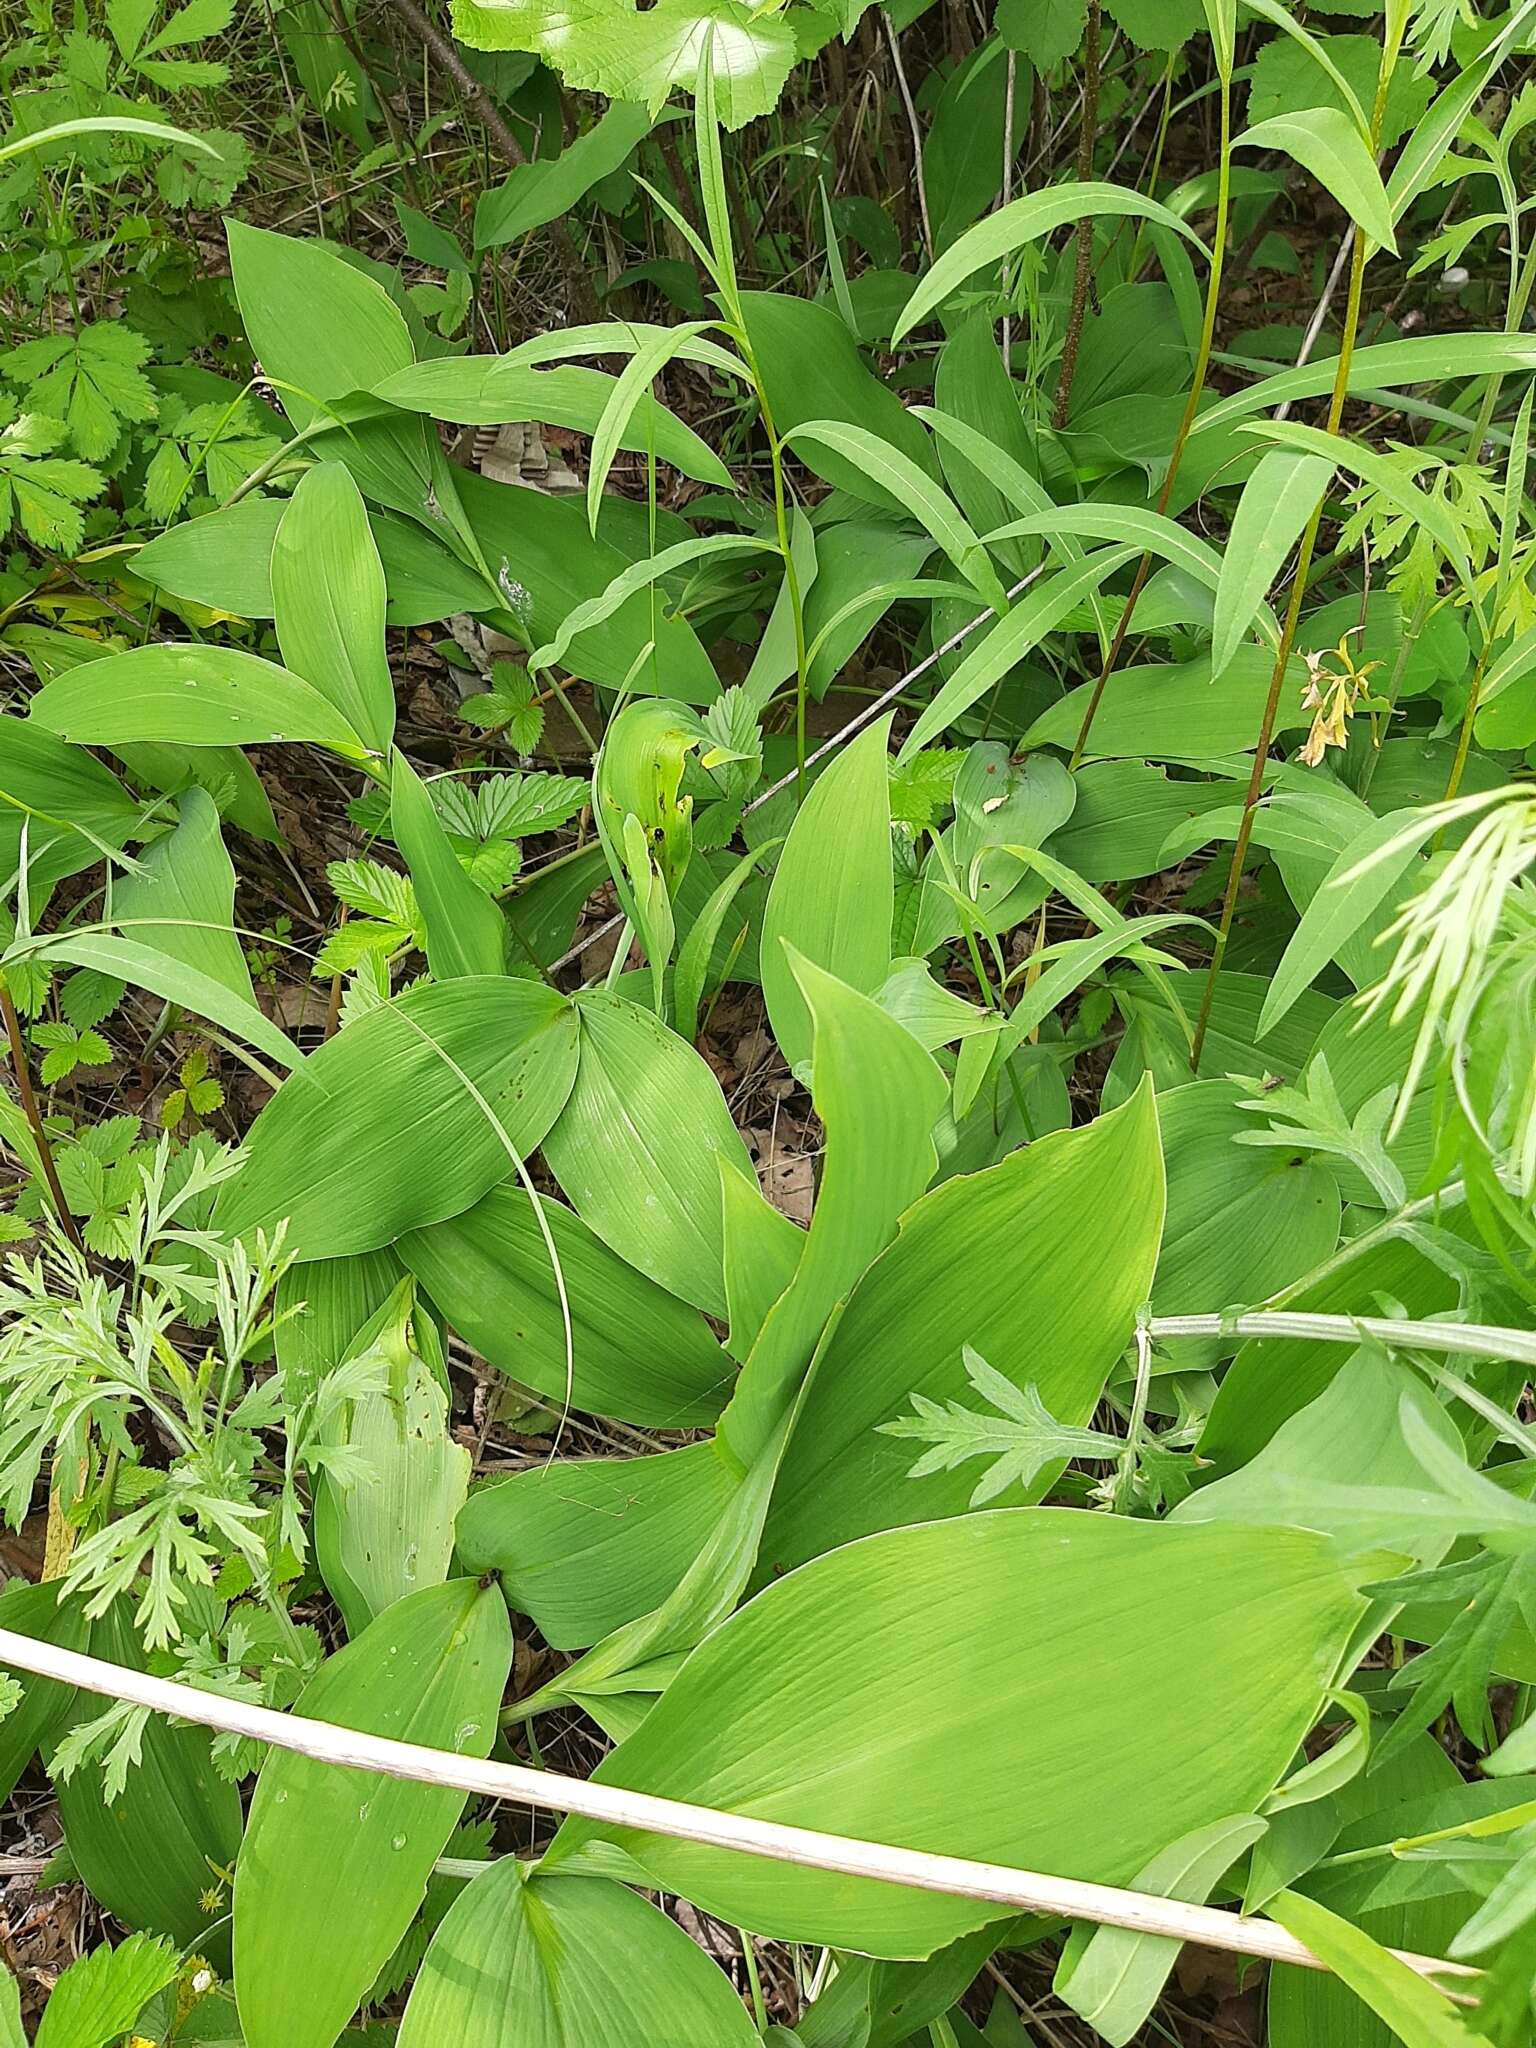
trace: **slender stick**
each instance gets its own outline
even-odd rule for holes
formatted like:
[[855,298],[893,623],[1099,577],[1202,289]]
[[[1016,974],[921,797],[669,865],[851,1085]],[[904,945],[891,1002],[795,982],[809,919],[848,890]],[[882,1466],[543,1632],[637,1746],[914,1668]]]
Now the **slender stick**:
[[[1226,246],[1230,197],[1231,136],[1231,80],[1222,73],[1220,108],[1221,134],[1216,219],[1202,324],[1190,392],[1166,469],[1155,511],[1165,515],[1194,423],[1209,369]],[[1068,766],[1073,772],[1081,763],[1100,702],[1123,649],[1138,601],[1150,573],[1152,555],[1143,553],[1081,723]]]
[[[1019,1911],[1116,1926],[1316,1970],[1330,1967],[1294,1936],[1272,1922],[1136,1891],[823,1833],[542,1771],[427,1748],[241,1702],[0,1628],[0,1664],[346,1768],[585,1817],[607,1825],[686,1840],[784,1863],[986,1901]],[[1419,1975],[1476,1979],[1481,1973],[1467,1965],[1396,1951]]]
[[888,12],[882,7],[881,13],[891,53],[900,96],[905,110],[911,136],[915,188],[918,200],[923,239],[929,263],[933,261],[934,243],[925,180],[922,131],[900,53],[899,39]]
[[1153,1338],[1170,1339],[1219,1336],[1269,1337],[1356,1344],[1366,1335],[1400,1347],[1415,1347],[1461,1355],[1504,1358],[1536,1368],[1536,1333],[1506,1327],[1290,1311],[1255,1311],[1227,1315],[1213,1314],[1151,1317],[1146,1325]]
[[[1073,289],[1054,399],[1053,425],[1059,433],[1065,424],[1085,316],[1092,273],[1094,219],[1086,214],[1078,223],[1076,234],[1076,264]],[[1101,0],[1089,0],[1087,12],[1082,113],[1077,168],[1078,183],[1085,184],[1092,178],[1094,142],[1097,124],[1101,63]]]
[[[1220,921],[1190,1053],[1191,1072],[1198,1073],[1216,988],[1230,936],[1243,869],[1250,846],[1267,758],[1297,629],[1327,492],[1320,495],[1301,538],[1290,596],[1256,744],[1253,765],[1229,872]],[[1359,323],[1365,265],[1371,250],[1367,236],[1353,231],[1348,297],[1333,389],[1325,429],[1336,434],[1342,418]],[[1390,25],[1383,44],[1371,128],[1371,153],[1377,156],[1387,97],[1401,35],[1393,36]]]
[[58,1176],[53,1153],[33,1090],[28,1059],[18,1016],[9,991],[0,980],[0,1012],[3,1016],[12,1067],[15,1076],[22,1109],[29,1127],[51,1198],[61,1226],[78,1251],[84,1249],[76,1224],[64,1196]]

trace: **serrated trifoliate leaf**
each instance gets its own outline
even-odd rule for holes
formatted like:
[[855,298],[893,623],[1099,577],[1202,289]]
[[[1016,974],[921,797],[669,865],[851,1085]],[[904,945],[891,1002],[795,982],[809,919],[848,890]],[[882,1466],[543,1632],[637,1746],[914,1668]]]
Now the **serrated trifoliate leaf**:
[[104,1944],[72,1964],[54,1986],[36,2036],[38,2048],[104,2048],[131,2028],[150,1999],[175,1979],[181,1962],[172,1942],[135,1933],[115,1949]]
[[79,744],[113,747],[123,743],[170,742],[195,746],[247,745],[289,741],[318,743],[354,757],[366,751],[363,741],[332,702],[302,678],[258,656],[228,646],[151,644],[89,662],[49,683],[32,701],[31,715],[50,730]]
[[[893,1530],[824,1555],[765,1590],[700,1645],[639,1729],[597,1771],[599,1780],[867,1839],[1123,1884],[1172,1842],[1225,1816],[1254,1811],[1279,1779],[1314,1717],[1363,1604],[1322,1538],[1289,1530],[1183,1530],[1070,1510],[1002,1510]],[[624,1832],[619,1838],[658,1883],[730,1921],[779,1938],[822,1942],[884,1956],[921,1956],[998,1916],[997,1907],[770,1865],[711,1849]],[[552,1851],[555,1862],[600,1830],[568,1822]],[[1220,1698],[1224,1711],[1191,1732],[1189,1701]],[[913,1656],[912,1628],[921,1625],[924,1654]]]
[[581,1054],[568,1100],[544,1140],[544,1157],[578,1214],[611,1249],[667,1291],[712,1315],[725,1313],[718,1161],[756,1185],[751,1161],[711,1069],[698,1053],[647,1011],[614,995],[588,994],[578,998]]
[[[234,1951],[238,2009],[247,2048],[331,2048],[410,1924],[465,1801],[458,1790],[391,1780],[273,1749],[261,1770],[237,1864],[234,1893]],[[402,1598],[324,1665],[295,1706],[304,1715],[373,1734],[484,1758],[491,1748],[513,1648],[505,1604],[496,1588],[461,1578]]]
[[[527,1192],[509,1183],[494,1189],[461,1215],[404,1236],[398,1250],[447,1319],[493,1366],[554,1401],[644,1427],[695,1428],[711,1423],[728,1396],[735,1369],[699,1314],[607,1247],[579,1214],[541,1197],[541,1213],[552,1237],[558,1273]],[[567,1386],[567,1315],[570,1341],[570,1382]]]
[[764,997],[779,1047],[792,1070],[807,1068],[811,1053],[811,1019],[784,946],[786,940],[808,960],[864,994],[874,994],[889,972],[894,894],[886,753],[890,720],[882,719],[848,745],[819,778],[799,811],[778,860],[765,908],[760,950]]
[[1391,207],[1378,170],[1352,119],[1338,107],[1314,107],[1297,112],[1275,115],[1242,133],[1233,147],[1282,150],[1304,168],[1343,206],[1360,231],[1371,241],[1395,253],[1396,246]]
[[878,1425],[909,1412],[914,1391],[936,1401],[968,1396],[962,1349],[968,1343],[1018,1388],[1034,1383],[1051,1415],[1070,1426],[1089,1421],[1110,1372],[1131,1340],[1137,1309],[1148,1296],[1163,1226],[1164,1178],[1155,1097],[1148,1082],[1124,1106],[1079,1129],[1052,1133],[984,1171],[945,1182],[906,1211],[897,1237],[856,1287],[812,1380],[782,1470],[763,1544],[761,1571],[783,1569],[856,1536],[911,1521],[964,1514],[975,1478],[963,1469],[912,1480],[910,1447],[877,1433]]
[[787,959],[812,1018],[812,1094],[825,1134],[824,1164],[811,1224],[793,1276],[767,1314],[720,1427],[721,1440],[744,1468],[756,1460],[799,1387],[830,1315],[896,1233],[897,1219],[926,1189],[938,1163],[931,1133],[948,1094],[945,1078],[932,1058],[906,1028],[871,999],[816,966],[786,943]]
[[179,821],[173,831],[144,850],[137,869],[118,880],[113,895],[114,920],[132,942],[163,953],[228,989],[234,997],[255,1009],[255,995],[242,946],[234,928],[235,873],[222,838],[217,807],[204,790],[193,785],[178,800]]
[[576,1063],[576,1015],[567,1000],[543,984],[525,980],[464,977],[411,990],[350,1023],[315,1052],[261,1112],[246,1139],[246,1165],[220,1194],[217,1228],[240,1234],[290,1218],[287,1245],[303,1260],[377,1249],[407,1231],[461,1212],[515,1170],[512,1153],[524,1158],[538,1146],[570,1094]]
[[1331,481],[1335,465],[1325,457],[1287,449],[1273,449],[1263,456],[1244,486],[1221,563],[1212,630],[1211,674],[1219,681],[1244,636],[1264,605],[1265,598],[1298,536]]
[[[1068,1940],[1054,1979],[1053,1990],[1114,2048],[1123,2048],[1142,2028],[1179,1956],[1179,1943],[1121,1928],[1078,1926]],[[1134,1876],[1134,1890],[1202,1904],[1230,1865],[1263,1834],[1268,1822],[1255,1814],[1228,1816],[1199,1828],[1159,1852]]]
[[286,666],[332,702],[349,727],[376,753],[389,748],[395,721],[394,689],[385,647],[386,579],[362,497],[349,471],[340,462],[322,462],[305,472],[278,526],[271,556],[272,593],[278,639]]
[[918,284],[901,315],[892,340],[897,343],[928,317],[977,271],[1068,224],[1099,216],[1132,217],[1154,220],[1203,249],[1192,229],[1169,209],[1131,189],[1107,183],[1074,181],[1009,202],[972,228],[949,247]]
[[460,862],[425,785],[398,749],[393,749],[390,766],[390,820],[392,834],[409,867],[425,931],[428,963],[439,982],[458,976],[495,976],[504,972],[506,961],[506,926],[496,902],[473,881]]
[[612,1878],[533,1876],[514,1857],[503,1857],[459,1895],[432,1940],[401,2024],[397,2048],[512,2048],[632,2048],[750,2048],[759,2039],[724,1971],[672,1920]]

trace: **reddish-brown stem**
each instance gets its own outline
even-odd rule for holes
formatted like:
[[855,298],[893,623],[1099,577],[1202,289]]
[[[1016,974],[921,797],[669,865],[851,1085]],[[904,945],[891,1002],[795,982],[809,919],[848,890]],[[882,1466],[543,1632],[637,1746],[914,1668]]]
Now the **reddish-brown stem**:
[[16,1079],[20,1103],[38,1153],[39,1160],[60,1225],[78,1251],[84,1249],[79,1233],[65,1198],[59,1179],[51,1145],[47,1135],[31,1080],[30,1068],[19,1018],[9,991],[0,982],[0,1012],[3,1016],[12,1067]]

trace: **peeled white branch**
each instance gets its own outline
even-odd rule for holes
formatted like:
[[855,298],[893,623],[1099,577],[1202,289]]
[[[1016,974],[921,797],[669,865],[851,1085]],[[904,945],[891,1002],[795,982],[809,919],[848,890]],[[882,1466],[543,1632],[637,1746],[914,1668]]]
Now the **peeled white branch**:
[[1266,1337],[1358,1344],[1367,1335],[1399,1348],[1417,1348],[1478,1357],[1498,1357],[1536,1367],[1536,1333],[1504,1326],[1397,1319],[1290,1311],[1256,1311],[1221,1315],[1153,1316],[1146,1325],[1154,1338],[1169,1339],[1219,1336]]
[[[811,1868],[992,1902],[1016,1911],[1109,1925],[1305,1968],[1328,1969],[1322,1959],[1276,1923],[1131,1890],[841,1837],[539,1771],[387,1739],[237,1701],[0,1629],[0,1665],[301,1754],[331,1765],[457,1790]],[[1394,1951],[1421,1976],[1469,1978],[1480,1974],[1466,1965]]]

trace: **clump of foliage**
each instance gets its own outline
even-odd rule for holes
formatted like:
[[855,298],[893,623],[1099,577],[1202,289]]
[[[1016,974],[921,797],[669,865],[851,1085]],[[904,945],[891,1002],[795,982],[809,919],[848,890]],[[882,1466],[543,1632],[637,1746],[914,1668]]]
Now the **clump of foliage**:
[[[1527,0],[1294,9],[1270,0],[616,0],[386,7],[92,0],[67,21],[33,8],[1,59],[12,125],[0,141],[0,992],[12,1087],[1,1099],[0,1507],[26,1569],[0,1590],[0,1628],[234,1700],[475,1757],[509,1755],[702,1807],[1271,1917],[1325,1966],[1268,1973],[1264,2040],[1520,2048],[1536,2025],[1536,1440],[1527,1413],[1536,1346],[1536,530],[1530,488],[1536,15]],[[964,2048],[1017,2040],[1048,1990],[1067,2041],[1200,2038],[1166,1940],[575,1819],[548,1825],[16,1672],[0,1681],[0,1793],[47,1789],[65,1844],[47,1877],[83,1884],[115,1935],[34,1996],[41,2047],[506,2043],[525,2048]],[[22,2039],[22,1986],[0,1970],[0,2042]],[[1444,1986],[1396,1950],[1470,1967]]]

